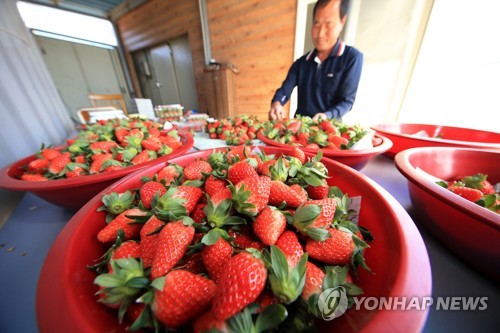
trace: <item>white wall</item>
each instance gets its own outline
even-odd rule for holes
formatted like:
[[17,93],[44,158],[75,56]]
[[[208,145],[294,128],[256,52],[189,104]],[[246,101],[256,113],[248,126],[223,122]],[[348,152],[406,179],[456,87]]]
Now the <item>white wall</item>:
[[57,145],[62,143],[74,129],[74,125],[68,115],[38,50],[31,34],[27,30],[17,10],[15,1],[14,0],[0,1],[0,163],[1,168],[25,156],[33,154],[39,148],[41,143]]

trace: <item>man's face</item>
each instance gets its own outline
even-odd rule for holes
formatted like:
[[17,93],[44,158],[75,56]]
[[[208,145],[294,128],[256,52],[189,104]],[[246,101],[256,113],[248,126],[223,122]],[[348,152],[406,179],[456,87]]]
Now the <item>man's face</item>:
[[344,26],[347,16],[346,16],[341,21],[339,11],[341,0],[333,0],[325,6],[317,9],[314,19],[312,29],[312,38],[315,48],[320,52],[330,52],[337,40]]

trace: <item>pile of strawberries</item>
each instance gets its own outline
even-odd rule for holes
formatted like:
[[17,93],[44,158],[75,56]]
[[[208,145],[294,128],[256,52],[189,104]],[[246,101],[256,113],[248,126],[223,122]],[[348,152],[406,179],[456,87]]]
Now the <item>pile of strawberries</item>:
[[500,213],[500,194],[488,180],[486,174],[479,173],[477,174],[463,177],[459,179],[451,181],[439,181],[437,184],[466,199],[497,213]]
[[[315,150],[319,149],[346,150],[350,149],[353,145],[364,137],[368,132],[367,130],[358,125],[351,126],[335,119],[323,119],[316,121],[309,117],[305,116],[297,116],[296,118],[277,121],[271,121],[264,124],[262,132],[266,138],[285,144],[302,147]],[[374,146],[378,145],[378,142],[373,142]]]
[[206,131],[211,139],[218,139],[225,140],[228,145],[251,145],[253,141],[256,137],[263,124],[254,116],[241,115],[233,118],[230,117],[206,123]]
[[277,327],[286,331],[302,331],[314,327],[316,318],[321,318],[318,308],[319,293],[328,288],[344,287],[351,302],[354,295],[360,295],[362,291],[354,282],[359,267],[369,270],[362,255],[373,238],[368,230],[358,226],[359,214],[353,199],[338,188],[327,184],[328,171],[320,161],[321,155],[308,159],[299,148],[295,148],[286,156],[278,156],[252,151],[247,145],[214,151],[203,158],[194,159],[183,166],[171,162],[151,177],[143,177],[141,186],[122,193],[113,192],[103,196],[101,210],[108,212],[96,239],[109,249],[91,268],[98,274],[94,282],[98,287],[97,300],[103,304],[118,310],[118,320],[128,322],[130,331],[146,327],[157,329],[185,329],[200,333],[207,330],[236,331],[238,327],[247,327],[249,332],[259,332]]
[[80,131],[75,139],[67,140],[68,145],[62,149],[46,148],[43,145],[36,155],[38,157],[25,166],[20,179],[28,181],[43,181],[89,175],[120,169],[133,165],[141,164],[171,153],[183,145],[176,131],[165,132],[161,131],[162,125],[148,120],[111,119],[106,121],[100,121],[92,125],[86,125],[84,129]]

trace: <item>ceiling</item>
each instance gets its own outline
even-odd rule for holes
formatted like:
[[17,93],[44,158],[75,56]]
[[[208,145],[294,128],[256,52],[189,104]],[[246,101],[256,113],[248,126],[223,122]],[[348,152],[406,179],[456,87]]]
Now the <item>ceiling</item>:
[[112,21],[116,21],[118,18],[147,1],[148,0],[24,0],[22,1],[45,5],[56,8],[103,18],[106,18]]

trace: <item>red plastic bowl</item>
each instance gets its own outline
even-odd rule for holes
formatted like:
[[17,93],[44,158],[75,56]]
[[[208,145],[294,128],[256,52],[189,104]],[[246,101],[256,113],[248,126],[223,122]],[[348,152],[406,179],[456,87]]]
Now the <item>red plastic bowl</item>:
[[[160,163],[147,169],[142,170],[122,179],[106,189],[83,207],[68,223],[58,236],[49,253],[43,266],[38,284],[36,306],[38,325],[41,333],[49,333],[57,331],[86,332],[119,332],[125,330],[125,325],[118,326],[116,313],[97,303],[95,293],[97,289],[93,282],[96,274],[85,267],[102,255],[105,248],[97,241],[96,236],[104,222],[105,213],[95,211],[101,204],[101,195],[114,191],[121,192],[141,185],[141,177],[153,175],[167,164]],[[386,191],[370,179],[349,167],[329,159],[323,159],[332,177],[329,182],[338,186],[351,196],[362,196],[360,223],[369,229],[374,234],[375,240],[366,252],[366,260],[374,274],[361,270],[359,284],[365,292],[364,296],[375,296],[422,297],[431,295],[431,272],[429,260],[424,243],[414,223],[399,203]],[[369,310],[363,308],[359,310],[353,309],[331,322],[323,322],[319,331],[331,331],[335,328],[342,332],[420,332],[427,317],[428,310]],[[183,166],[194,159],[207,156],[211,151],[205,150],[170,160]],[[268,154],[273,153],[277,154],[286,153],[289,149],[270,147],[258,147]]]
[[[398,153],[406,149],[420,147],[434,146],[455,147],[483,148],[492,149],[500,149],[500,133],[464,128],[447,126],[424,124],[380,124],[371,128],[376,132],[389,138],[393,143],[392,147],[384,154],[392,159]],[[424,130],[429,137],[422,137],[415,134]]]
[[[324,156],[344,164],[359,171],[373,158],[385,152],[391,148],[392,144],[391,140],[381,135],[375,135],[375,138],[381,139],[381,143],[374,147],[369,149],[355,150],[344,150],[322,149]],[[285,148],[289,148],[290,145],[281,143],[268,138],[259,131],[257,138],[267,145],[272,146]],[[300,147],[304,152],[315,155],[317,150]]]
[[498,265],[500,261],[500,215],[465,199],[436,184],[434,178],[429,178],[428,174],[443,180],[452,180],[465,176],[483,173],[488,175],[488,180],[494,183],[500,182],[500,151],[444,147],[423,147],[406,150],[396,155],[395,160],[396,167],[408,180],[410,197],[417,213],[422,217],[419,221],[425,225],[439,240],[455,253],[480,271],[500,282],[500,269]]
[[19,179],[15,176],[20,176],[22,172],[22,166],[26,165],[31,161],[37,158],[35,155],[28,156],[0,170],[0,188],[15,191],[28,191],[45,200],[58,206],[70,209],[77,210],[101,191],[119,179],[136,171],[152,165],[166,161],[174,157],[179,156],[185,153],[193,147],[194,141],[190,134],[185,135],[180,134],[183,145],[178,149],[169,154],[148,162],[128,167],[122,169],[103,173],[72,178],[54,180],[41,182],[25,181]]

